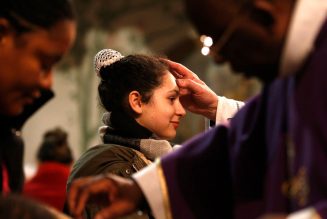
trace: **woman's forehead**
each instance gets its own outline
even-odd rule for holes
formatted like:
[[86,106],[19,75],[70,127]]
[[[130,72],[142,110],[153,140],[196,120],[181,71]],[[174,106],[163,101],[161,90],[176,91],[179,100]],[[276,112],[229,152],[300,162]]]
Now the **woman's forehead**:
[[178,91],[178,87],[176,81],[176,79],[168,70],[167,73],[163,75],[162,82],[160,86],[157,88],[160,88],[166,90],[166,91],[175,90],[177,89]]
[[59,58],[68,51],[68,50],[72,45],[75,39],[76,32],[75,28],[76,28],[74,21],[70,22],[60,22],[56,25],[50,29],[39,29],[26,33],[22,34],[20,38],[27,43],[25,49],[30,50],[34,53],[39,54],[46,56],[55,58]]

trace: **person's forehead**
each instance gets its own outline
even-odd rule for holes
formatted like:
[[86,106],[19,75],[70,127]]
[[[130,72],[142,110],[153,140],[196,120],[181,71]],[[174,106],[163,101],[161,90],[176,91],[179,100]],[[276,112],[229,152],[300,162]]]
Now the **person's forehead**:
[[175,77],[174,77],[168,70],[166,74],[164,74],[162,82],[160,88],[161,88],[167,91],[175,89],[177,86]]
[[69,20],[65,20],[60,22],[59,22],[48,31],[48,35],[50,39],[51,40],[55,41],[59,46],[64,47],[70,46],[74,41],[76,36],[76,25],[75,21]]
[[32,50],[36,53],[42,54],[55,57],[59,57],[63,55],[71,45],[75,38],[75,22],[66,22],[56,25],[50,29],[40,29],[33,31],[29,33],[23,34],[22,38],[27,42],[26,49]]

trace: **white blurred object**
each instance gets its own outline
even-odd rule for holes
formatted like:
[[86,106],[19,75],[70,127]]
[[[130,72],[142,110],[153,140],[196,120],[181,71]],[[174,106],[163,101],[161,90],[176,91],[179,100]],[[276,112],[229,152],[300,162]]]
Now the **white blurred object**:
[[25,164],[24,166],[25,180],[28,180],[35,175],[37,168],[35,165],[29,164]]

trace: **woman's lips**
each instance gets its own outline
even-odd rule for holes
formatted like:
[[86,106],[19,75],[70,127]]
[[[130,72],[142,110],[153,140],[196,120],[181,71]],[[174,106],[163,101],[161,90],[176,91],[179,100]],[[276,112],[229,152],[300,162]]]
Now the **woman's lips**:
[[179,125],[179,122],[177,121],[171,121],[171,122],[175,129],[177,129]]

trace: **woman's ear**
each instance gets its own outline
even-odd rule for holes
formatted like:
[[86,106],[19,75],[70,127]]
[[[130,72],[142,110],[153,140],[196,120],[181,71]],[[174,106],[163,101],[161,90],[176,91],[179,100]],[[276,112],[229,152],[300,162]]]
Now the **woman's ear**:
[[129,104],[131,108],[135,113],[140,114],[142,113],[142,98],[141,94],[137,91],[132,91],[131,93],[130,91],[129,98]]

